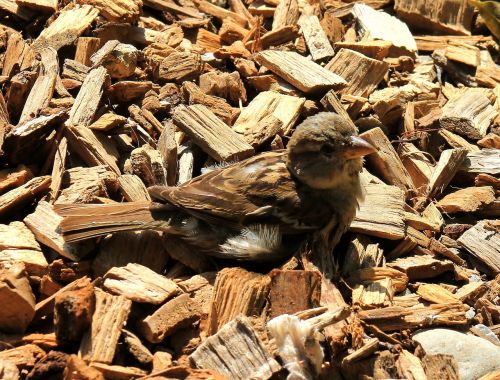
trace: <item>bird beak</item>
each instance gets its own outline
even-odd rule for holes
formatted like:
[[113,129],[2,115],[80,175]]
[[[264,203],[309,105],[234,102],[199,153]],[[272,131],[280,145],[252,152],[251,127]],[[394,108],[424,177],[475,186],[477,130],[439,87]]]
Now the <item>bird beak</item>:
[[362,157],[378,151],[379,150],[365,140],[357,136],[351,136],[351,146],[346,150],[344,154],[344,158],[349,159],[347,160]]

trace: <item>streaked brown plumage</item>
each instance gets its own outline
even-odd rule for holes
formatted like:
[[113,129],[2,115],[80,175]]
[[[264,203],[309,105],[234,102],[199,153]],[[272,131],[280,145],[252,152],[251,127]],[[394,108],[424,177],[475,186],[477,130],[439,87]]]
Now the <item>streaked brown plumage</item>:
[[186,244],[206,254],[244,260],[269,260],[291,254],[288,244],[301,239],[306,233],[323,227],[334,218],[338,229],[345,230],[353,219],[361,193],[359,174],[362,167],[362,156],[373,152],[374,148],[356,136],[356,131],[341,117],[332,113],[320,113],[305,120],[292,136],[286,150],[275,152],[266,152],[240,162],[208,172],[178,187],[151,187],[149,191],[153,199],[160,203],[126,203],[106,205],[67,205],[59,207],[59,211],[64,217],[60,227],[67,241],[74,241],[123,230],[156,229],[178,236]]

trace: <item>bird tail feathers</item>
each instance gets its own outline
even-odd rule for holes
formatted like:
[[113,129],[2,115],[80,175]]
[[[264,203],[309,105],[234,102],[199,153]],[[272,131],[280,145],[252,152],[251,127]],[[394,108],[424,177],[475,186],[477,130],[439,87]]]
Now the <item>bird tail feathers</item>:
[[148,229],[153,229],[172,232],[172,220],[176,213],[173,207],[168,205],[153,204],[150,202],[128,202],[124,203],[102,204],[64,204],[56,205],[56,212],[63,218],[59,225],[59,229],[67,243],[96,237],[119,231],[128,231]]

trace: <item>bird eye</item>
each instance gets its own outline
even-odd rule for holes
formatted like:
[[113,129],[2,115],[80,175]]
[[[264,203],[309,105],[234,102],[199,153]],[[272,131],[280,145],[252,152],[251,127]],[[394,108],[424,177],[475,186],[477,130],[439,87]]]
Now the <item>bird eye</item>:
[[334,149],[332,145],[326,144],[321,147],[320,152],[325,155],[328,156],[332,155],[332,154],[334,151]]

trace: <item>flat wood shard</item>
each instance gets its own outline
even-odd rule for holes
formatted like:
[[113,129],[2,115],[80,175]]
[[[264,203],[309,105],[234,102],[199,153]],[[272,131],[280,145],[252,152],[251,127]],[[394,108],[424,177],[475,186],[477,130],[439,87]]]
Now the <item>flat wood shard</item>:
[[251,145],[246,142],[243,137],[235,132],[214,115],[207,107],[200,105],[184,106],[182,105],[175,109],[173,116],[173,122],[187,134],[191,137],[192,140],[211,156],[218,161],[231,161],[244,159],[252,155],[254,151]]
[[297,53],[293,52],[266,50],[258,54],[255,59],[258,63],[266,67],[285,80],[305,93],[312,93],[325,92],[330,89],[339,89],[343,87],[347,84],[344,79],[320,66]]

